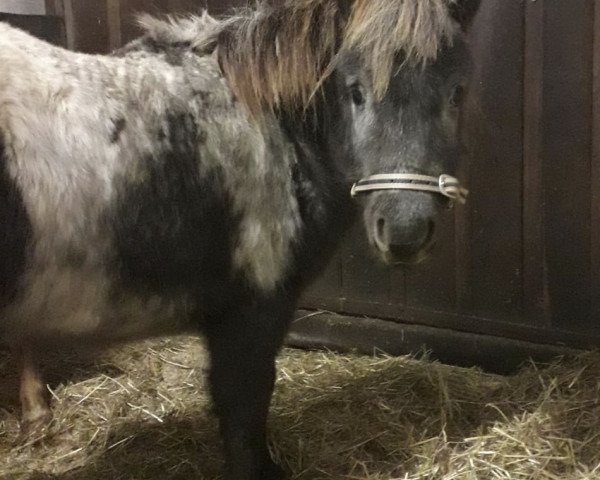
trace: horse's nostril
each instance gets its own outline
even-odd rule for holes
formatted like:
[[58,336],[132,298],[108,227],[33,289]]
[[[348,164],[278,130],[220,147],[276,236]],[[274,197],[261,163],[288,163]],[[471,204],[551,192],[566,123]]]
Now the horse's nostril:
[[390,221],[384,215],[377,218],[372,227],[373,238],[375,247],[389,260],[400,262],[407,261],[419,254],[423,249],[428,247],[432,240],[435,228],[434,222],[426,219],[418,220],[412,222]]
[[435,225],[433,221],[422,222],[419,226],[413,226],[413,228],[404,230],[403,235],[396,232],[396,235],[392,235],[388,247],[388,251],[395,259],[400,260],[409,259],[416,256],[420,252],[428,247],[432,242],[435,229]]
[[379,251],[383,252],[387,252],[389,249],[389,235],[387,231],[387,226],[385,218],[381,217],[376,220],[374,227],[373,236],[374,242]]
[[380,241],[384,241],[385,237],[385,219],[380,217],[377,221],[377,229],[376,233],[378,238]]

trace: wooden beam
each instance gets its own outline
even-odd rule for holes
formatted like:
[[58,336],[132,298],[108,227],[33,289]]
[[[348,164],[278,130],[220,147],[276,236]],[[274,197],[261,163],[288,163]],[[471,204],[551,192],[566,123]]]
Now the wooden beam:
[[107,17],[109,40],[109,49],[114,50],[122,46],[123,43],[122,38],[121,4],[121,0],[107,0]]
[[593,85],[592,116],[593,127],[592,138],[592,183],[591,206],[592,213],[591,220],[591,246],[592,250],[591,254],[592,274],[592,307],[591,318],[597,318],[600,314],[600,0],[595,0],[594,5]]
[[45,0],[46,10],[46,16],[54,16],[64,18],[64,4],[63,0]]
[[524,314],[539,327],[551,327],[551,309],[547,281],[544,234],[543,154],[542,149],[544,132],[543,128],[544,68],[544,15],[546,7],[543,0],[525,3],[525,19],[524,106],[524,158],[523,181],[524,188],[523,205],[523,292]]
[[[110,34],[108,22],[109,18],[107,0],[64,0],[64,20],[66,32],[67,48],[80,52],[91,53],[107,53],[110,49]],[[112,32],[116,37],[116,32]],[[110,3],[114,5],[115,1]],[[118,21],[113,18],[112,21]]]
[[75,42],[75,21],[74,17],[72,0],[64,0],[63,9],[64,20],[65,28],[66,47],[71,50],[74,50],[76,45]]
[[286,341],[287,346],[309,349],[326,349],[341,352],[357,352],[369,355],[378,352],[392,355],[421,354],[425,351],[430,352],[430,358],[438,360],[444,363],[466,367],[478,366],[489,372],[504,374],[514,373],[523,363],[531,359],[541,362],[547,362],[560,355],[568,355],[581,354],[581,350],[558,345],[545,344],[463,332],[419,325],[397,323],[371,318],[345,316],[323,312],[298,311]]
[[47,9],[46,0],[0,0],[0,13],[4,13],[20,15],[47,15]]

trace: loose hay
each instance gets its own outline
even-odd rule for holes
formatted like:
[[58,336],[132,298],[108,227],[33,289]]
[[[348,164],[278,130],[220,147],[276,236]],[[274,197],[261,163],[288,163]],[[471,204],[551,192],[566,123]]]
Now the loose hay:
[[[600,479],[600,415],[598,397],[600,382],[600,354],[592,353],[546,365],[529,365],[512,378],[487,374],[475,369],[452,368],[425,359],[353,356],[286,350],[279,361],[280,374],[270,418],[274,454],[296,479],[354,479],[377,480],[406,479]],[[217,478],[220,465],[220,442],[201,373],[207,361],[200,340],[180,338],[132,345],[104,355],[92,363],[71,358],[56,360],[48,371],[56,418],[44,434],[31,441],[20,440],[16,412],[16,392],[0,391],[0,479],[110,480]],[[0,357],[1,385],[16,385],[8,357]]]

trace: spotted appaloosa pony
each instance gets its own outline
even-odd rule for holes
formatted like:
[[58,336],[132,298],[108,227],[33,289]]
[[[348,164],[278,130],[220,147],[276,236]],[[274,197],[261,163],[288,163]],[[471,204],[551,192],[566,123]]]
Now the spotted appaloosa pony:
[[[274,7],[265,4],[217,21],[207,15],[163,22],[145,18],[146,35],[110,56],[90,56],[62,50],[0,23],[0,339],[23,360],[22,404],[24,425],[36,425],[50,417],[35,361],[43,351],[73,344],[106,345],[148,336],[203,332],[211,354],[210,384],[225,446],[227,480],[281,479],[282,474],[267,452],[266,419],[275,376],[274,360],[303,287],[319,272],[353,218],[362,211],[366,232],[375,248],[388,263],[419,262],[431,247],[436,216],[452,196],[459,198],[463,191],[451,176],[457,156],[456,123],[469,62],[463,34],[477,10],[479,0],[287,0]],[[356,201],[350,198],[351,185],[355,185]]]

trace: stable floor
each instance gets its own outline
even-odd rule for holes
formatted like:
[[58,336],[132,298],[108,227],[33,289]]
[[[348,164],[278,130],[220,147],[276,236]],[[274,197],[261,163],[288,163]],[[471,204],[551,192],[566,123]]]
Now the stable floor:
[[[525,365],[517,375],[507,377],[485,374],[475,369],[459,369],[416,358],[371,357],[285,350],[279,360],[279,377],[271,415],[272,451],[294,479],[312,480],[323,479],[405,480],[430,479],[528,479],[543,480],[600,479],[600,354],[594,353],[545,365]],[[35,439],[20,439],[17,418],[18,409],[14,368],[8,356],[0,356],[0,479],[54,480],[217,479],[220,466],[220,442],[203,381],[206,359],[201,341],[190,337],[139,343],[85,360],[73,355],[54,360],[46,369],[55,417],[51,425]]]

